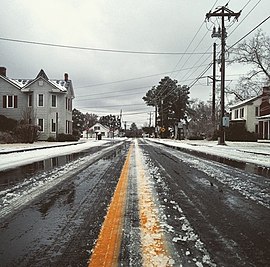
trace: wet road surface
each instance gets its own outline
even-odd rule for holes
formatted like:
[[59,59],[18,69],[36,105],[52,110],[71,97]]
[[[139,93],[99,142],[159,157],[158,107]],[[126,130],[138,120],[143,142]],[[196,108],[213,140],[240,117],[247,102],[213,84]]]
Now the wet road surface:
[[38,195],[26,205],[0,218],[0,266],[150,266],[269,266],[270,258],[270,231],[269,227],[270,215],[269,179],[216,163],[202,159],[141,139],[123,144],[107,151],[86,166],[45,192]]

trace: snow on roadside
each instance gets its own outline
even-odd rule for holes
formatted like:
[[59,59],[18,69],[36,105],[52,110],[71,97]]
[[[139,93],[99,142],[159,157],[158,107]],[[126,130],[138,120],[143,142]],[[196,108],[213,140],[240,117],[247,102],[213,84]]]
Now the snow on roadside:
[[270,143],[243,142],[226,142],[227,145],[223,146],[217,144],[217,141],[193,140],[184,140],[178,141],[180,140],[160,139],[147,139],[153,141],[157,143],[167,144],[168,145],[197,151],[212,155],[214,155],[239,161],[251,163],[260,166],[270,167]]
[[[27,180],[22,183],[18,184],[13,187],[0,192],[0,219],[12,212],[27,204],[33,200],[41,194],[52,188],[58,184],[71,176],[75,174],[82,169],[88,166],[103,155],[104,153],[114,149],[122,144],[122,142],[119,142],[109,147],[104,148],[97,152],[88,156],[83,157],[76,160],[68,163],[63,166],[54,169],[48,172],[43,173]],[[83,145],[84,149],[87,149],[87,147]],[[47,159],[48,155],[49,154],[45,154]]]
[[267,178],[257,176],[253,174],[244,173],[243,171],[235,169],[233,173],[229,172],[232,168],[217,162],[212,162],[208,160],[195,157],[191,155],[187,157],[180,152],[179,151],[170,149],[170,153],[177,157],[180,161],[187,162],[191,166],[205,173],[214,179],[217,180],[223,184],[238,192],[245,197],[252,200],[261,205],[267,208],[270,208],[270,188],[269,190],[270,180]]
[[[14,153],[6,154],[0,154],[0,171],[13,168],[49,158],[64,155],[70,154],[82,151],[92,147],[105,145],[112,142],[111,139],[103,140],[91,140],[89,139],[84,142],[72,143],[67,146],[62,146],[58,147],[59,145],[63,145],[63,142],[56,142],[51,144],[50,142],[39,142],[32,144],[0,144],[0,152],[9,151],[14,151]],[[28,148],[43,148],[41,149],[32,150],[21,152],[16,152],[16,150],[26,149]],[[49,146],[54,146],[56,147],[45,148]]]

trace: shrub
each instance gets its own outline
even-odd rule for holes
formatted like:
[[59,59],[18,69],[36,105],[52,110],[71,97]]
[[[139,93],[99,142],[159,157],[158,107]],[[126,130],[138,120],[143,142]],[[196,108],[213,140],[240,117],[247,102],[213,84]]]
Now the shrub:
[[18,141],[17,139],[12,132],[0,132],[0,143],[4,144],[9,143],[17,143]]
[[17,137],[18,141],[24,143],[33,143],[33,142],[38,140],[38,126],[29,124],[21,124],[17,126],[14,132]]
[[193,136],[189,136],[188,139],[191,140],[204,140],[204,136],[200,135],[191,135]]
[[13,131],[16,127],[17,125],[17,121],[13,119],[8,118],[5,116],[4,115],[0,115],[0,131]]
[[54,137],[53,136],[49,136],[51,137],[48,137],[47,141],[50,142],[55,142],[56,141]]
[[257,134],[247,131],[245,125],[244,125],[241,123],[231,123],[229,128],[226,128],[225,130],[226,140],[231,141],[254,141],[256,142],[258,138]]
[[57,141],[61,142],[70,141],[78,141],[79,139],[79,138],[70,134],[66,134],[60,133],[62,134],[58,134]]

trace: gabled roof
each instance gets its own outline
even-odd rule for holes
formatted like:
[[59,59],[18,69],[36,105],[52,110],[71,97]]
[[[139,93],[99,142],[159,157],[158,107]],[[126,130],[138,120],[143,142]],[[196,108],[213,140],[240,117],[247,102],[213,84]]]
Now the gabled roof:
[[18,83],[17,84],[16,80],[8,78],[8,77],[0,75],[0,79],[1,78],[18,89],[21,89],[22,86]]
[[36,79],[40,77],[41,77],[46,80],[49,80],[48,76],[46,74],[43,69],[41,69],[36,78]]
[[234,109],[239,107],[251,104],[256,100],[262,97],[261,96],[261,95],[257,96],[256,96],[252,98],[239,102],[228,107],[231,109]]
[[94,127],[98,126],[102,127],[107,130],[110,131],[110,128],[108,126],[104,126],[104,125],[98,122],[96,123],[91,127],[90,128],[90,129],[94,129]]
[[4,79],[6,81],[22,91],[23,92],[28,92],[29,90],[29,86],[31,85],[35,82],[41,79],[45,82],[49,83],[53,88],[60,92],[64,92],[65,94],[70,88],[71,95],[74,99],[74,92],[71,80],[58,80],[52,79],[54,80],[49,79],[44,70],[42,68],[35,79],[14,79],[10,78],[0,75],[0,78]]

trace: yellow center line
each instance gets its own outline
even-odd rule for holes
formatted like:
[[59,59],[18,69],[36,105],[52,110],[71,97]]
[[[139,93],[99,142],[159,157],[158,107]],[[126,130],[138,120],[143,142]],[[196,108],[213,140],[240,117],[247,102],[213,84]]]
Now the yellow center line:
[[115,191],[110,205],[106,216],[99,235],[98,239],[93,251],[88,267],[114,266],[118,266],[118,260],[120,249],[122,235],[123,219],[125,208],[127,190],[130,159],[133,148],[133,146],[131,146],[128,153],[127,158],[125,162]]
[[167,247],[165,237],[162,229],[160,225],[159,216],[159,211],[155,201],[149,179],[144,170],[143,165],[141,159],[141,154],[138,145],[136,141],[135,151],[136,155],[137,177],[138,184],[139,204],[139,213],[141,229],[141,241],[142,251],[143,265],[148,267],[153,266],[165,267],[174,265],[174,261],[171,257]]

